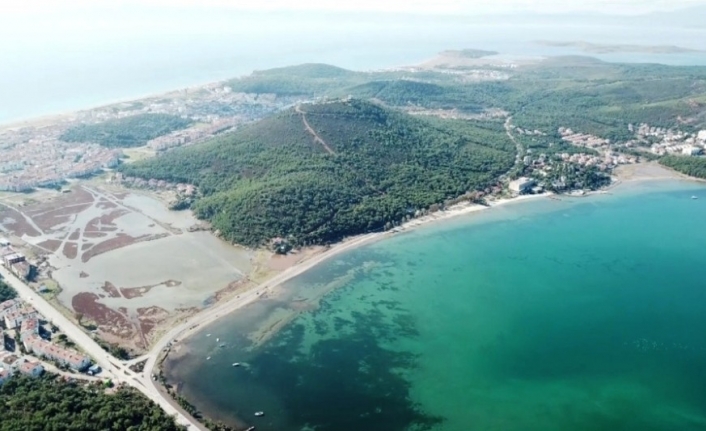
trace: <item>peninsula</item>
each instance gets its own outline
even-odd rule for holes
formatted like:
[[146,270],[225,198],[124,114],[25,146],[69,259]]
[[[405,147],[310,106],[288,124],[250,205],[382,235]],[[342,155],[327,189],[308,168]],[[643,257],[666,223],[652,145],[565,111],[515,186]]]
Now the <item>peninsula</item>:
[[[195,413],[189,403],[159,381],[159,362],[185,337],[215,319],[264,296],[284,282],[336,254],[423,223],[492,207],[509,200],[549,194],[583,194],[605,188],[615,181],[616,168],[660,164],[693,176],[706,177],[706,68],[609,63],[586,57],[563,57],[517,62],[496,57],[492,51],[447,51],[421,65],[378,71],[353,71],[322,64],[308,64],[255,72],[240,78],[145,99],[65,115],[53,120],[0,128],[0,226],[5,276],[28,301],[54,308],[76,344],[120,382],[132,386],[179,417],[181,424],[203,427],[185,413]],[[176,394],[181,406],[164,394]]]

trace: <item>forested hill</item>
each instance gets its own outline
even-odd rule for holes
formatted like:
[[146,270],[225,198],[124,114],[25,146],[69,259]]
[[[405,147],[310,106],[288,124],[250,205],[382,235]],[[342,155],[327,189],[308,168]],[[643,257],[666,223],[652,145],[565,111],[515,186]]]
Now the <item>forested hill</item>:
[[274,237],[291,237],[295,243],[304,244],[336,241],[346,236],[384,228],[386,224],[399,221],[416,211],[495,183],[498,177],[512,167],[515,155],[515,146],[505,134],[502,123],[423,119],[380,107],[372,103],[354,100],[302,105],[201,145],[175,150],[157,158],[120,167],[126,175],[197,184],[204,195],[192,206],[197,216],[211,221],[214,228],[230,241],[252,246],[263,244]]

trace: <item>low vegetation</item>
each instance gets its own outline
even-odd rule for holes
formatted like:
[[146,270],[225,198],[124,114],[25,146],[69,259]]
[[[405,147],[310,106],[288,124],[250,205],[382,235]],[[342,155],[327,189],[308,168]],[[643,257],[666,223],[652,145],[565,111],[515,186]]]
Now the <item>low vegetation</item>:
[[93,142],[111,148],[123,148],[138,147],[144,145],[150,140],[187,127],[191,125],[191,121],[177,116],[165,114],[141,114],[128,117],[109,120],[95,124],[86,124],[72,127],[60,136],[61,140],[68,142]]
[[18,375],[3,384],[0,388],[0,401],[2,418],[0,422],[0,431],[15,431],[19,430],[36,431],[48,430],[57,431],[82,430],[87,431],[126,431],[171,431],[184,430],[158,406],[131,388],[119,388],[115,394],[106,394],[102,385],[82,386],[66,382],[55,376],[50,376],[34,379]]

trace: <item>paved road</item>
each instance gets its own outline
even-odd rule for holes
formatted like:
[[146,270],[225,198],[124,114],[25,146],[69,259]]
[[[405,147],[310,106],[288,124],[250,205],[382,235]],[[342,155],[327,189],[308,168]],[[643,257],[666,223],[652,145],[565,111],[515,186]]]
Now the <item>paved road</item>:
[[166,413],[175,417],[178,423],[190,430],[206,430],[203,426],[191,418],[182,414],[163,397],[155,388],[149,374],[139,375],[129,370],[127,366],[101,348],[98,343],[22,281],[4,267],[0,266],[0,274],[8,284],[16,290],[20,298],[32,305],[44,318],[57,326],[102,368],[106,377],[112,378],[114,382],[127,384],[135,388],[160,406]]

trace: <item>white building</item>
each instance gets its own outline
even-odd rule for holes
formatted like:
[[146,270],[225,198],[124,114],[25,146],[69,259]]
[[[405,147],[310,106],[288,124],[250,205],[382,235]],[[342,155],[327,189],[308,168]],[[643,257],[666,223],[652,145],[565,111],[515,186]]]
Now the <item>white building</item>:
[[700,130],[697,135],[697,139],[698,139],[702,141],[706,142],[706,130]]
[[522,177],[514,181],[510,182],[509,189],[513,192],[521,194],[527,193],[531,191],[532,187],[536,184],[535,180],[526,177]]
[[682,154],[685,155],[689,156],[693,156],[701,154],[702,150],[702,148],[689,145],[686,145],[682,150]]

